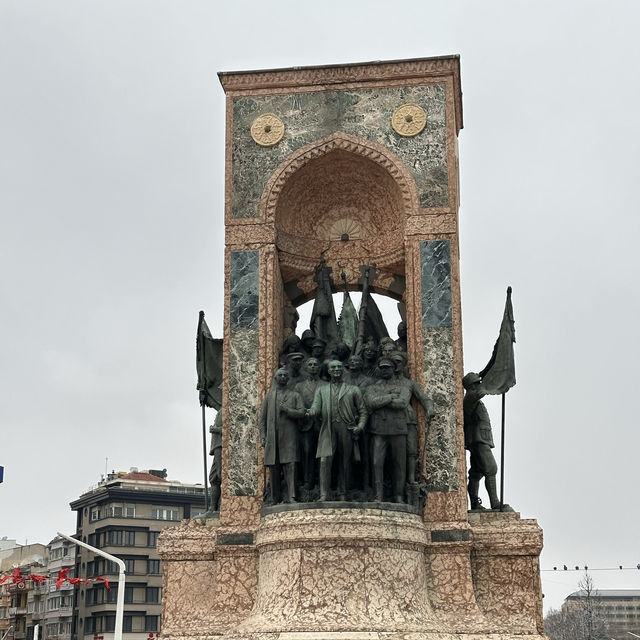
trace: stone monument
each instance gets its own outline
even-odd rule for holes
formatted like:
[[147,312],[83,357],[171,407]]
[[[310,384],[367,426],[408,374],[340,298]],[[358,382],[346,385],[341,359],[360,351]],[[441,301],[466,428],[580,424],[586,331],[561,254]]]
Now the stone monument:
[[[463,366],[459,277],[457,136],[463,125],[458,56],[414,60],[218,74],[226,95],[225,264],[222,471],[219,517],[190,521],[162,533],[158,546],[164,563],[163,636],[166,640],[203,640],[218,637],[263,640],[361,640],[377,638],[435,639],[530,638],[543,636],[539,559],[543,534],[535,520],[524,520],[516,512],[468,511],[463,422]],[[387,394],[394,421],[412,420],[414,442],[410,448],[425,497],[418,508],[398,479],[406,477],[401,444],[385,457],[399,470],[387,495],[379,483],[387,437],[378,436],[374,490],[358,502],[347,495],[269,504],[259,418],[276,372],[292,352],[331,362],[335,379],[339,360],[347,360],[350,352],[332,333],[331,295],[342,288],[352,291],[370,290],[399,301],[403,327],[397,343],[387,338],[379,394]],[[375,342],[362,330],[351,353],[362,356],[366,374],[376,378]],[[313,298],[316,323],[304,333],[304,341],[293,338],[299,305]],[[346,385],[355,397],[369,398],[382,420],[375,393],[359,383]],[[405,390],[409,378],[426,391],[432,405]],[[358,417],[357,450],[373,447]],[[314,476],[303,471],[305,490],[315,484]],[[309,397],[300,424],[310,424]],[[331,407],[333,396],[319,388]],[[404,356],[394,359],[394,343]],[[359,363],[352,374],[360,381]]]

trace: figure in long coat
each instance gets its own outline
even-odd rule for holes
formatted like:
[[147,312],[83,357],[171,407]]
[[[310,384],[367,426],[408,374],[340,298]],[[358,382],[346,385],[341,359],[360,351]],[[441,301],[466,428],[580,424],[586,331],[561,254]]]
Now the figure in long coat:
[[364,430],[367,418],[367,411],[359,387],[342,382],[343,366],[339,360],[333,360],[328,363],[328,372],[331,379],[330,383],[320,387],[316,390],[313,403],[306,415],[320,416],[321,421],[316,458],[320,458],[320,501],[326,501],[331,483],[331,468],[334,454],[339,454],[338,475],[338,498],[344,501],[348,489],[352,462],[353,442]]
[[260,422],[260,431],[261,443],[264,448],[264,464],[269,467],[270,475],[271,497],[274,504],[281,501],[280,479],[281,467],[284,472],[287,494],[284,502],[295,502],[295,467],[299,459],[298,448],[298,423],[305,415],[304,405],[301,396],[296,392],[287,388],[289,374],[286,369],[282,368],[275,373],[275,383],[267,393],[263,401]]

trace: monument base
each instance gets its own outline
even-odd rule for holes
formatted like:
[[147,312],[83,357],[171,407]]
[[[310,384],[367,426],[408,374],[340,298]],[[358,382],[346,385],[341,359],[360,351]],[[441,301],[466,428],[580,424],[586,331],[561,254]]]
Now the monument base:
[[167,640],[208,640],[222,636],[229,639],[282,640],[363,640],[388,638],[414,640],[460,640],[460,634],[469,640],[515,638],[540,640],[543,630],[538,558],[542,544],[542,533],[535,520],[521,520],[518,513],[483,512],[469,513],[467,522],[440,523],[434,529],[417,514],[387,509],[347,509],[336,507],[282,511],[263,516],[255,533],[227,531],[215,520],[191,521],[162,533],[158,547],[165,566],[162,635]]

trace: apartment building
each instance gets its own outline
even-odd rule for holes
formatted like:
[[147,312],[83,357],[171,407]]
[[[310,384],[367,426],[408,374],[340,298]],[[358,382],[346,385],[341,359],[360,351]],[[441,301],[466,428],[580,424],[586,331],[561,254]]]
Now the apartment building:
[[[43,589],[30,580],[26,580],[18,583],[7,581],[0,586],[0,638],[7,640],[33,640],[34,627],[39,623],[38,613],[34,615],[35,607],[34,602],[38,600],[38,611],[44,610],[45,603],[39,604]],[[0,547],[0,572],[4,574],[12,572],[17,567],[22,575],[46,575],[46,565],[48,554],[46,546],[41,543],[21,545],[12,540],[4,538]]]
[[[166,480],[166,471],[140,471],[133,469],[127,473],[111,473],[97,485],[71,503],[71,507],[77,514],[77,538],[123,560],[126,566],[125,607],[123,634],[125,640],[145,640],[161,631],[162,567],[156,547],[159,534],[165,528],[177,525],[180,521],[204,510],[204,489],[202,485],[185,484]],[[110,581],[111,591],[98,582],[76,589],[72,630],[73,640],[93,640],[94,635],[109,640],[113,637],[118,586],[118,565],[78,546],[75,563],[75,574],[82,578],[104,577]]]
[[[594,609],[599,617],[606,621],[608,637],[616,640],[621,639],[630,640],[634,637],[640,637],[640,590],[621,589],[617,590],[603,590],[597,589],[590,594]],[[565,600],[563,607],[572,610],[583,605],[588,593],[580,590],[569,595]]]

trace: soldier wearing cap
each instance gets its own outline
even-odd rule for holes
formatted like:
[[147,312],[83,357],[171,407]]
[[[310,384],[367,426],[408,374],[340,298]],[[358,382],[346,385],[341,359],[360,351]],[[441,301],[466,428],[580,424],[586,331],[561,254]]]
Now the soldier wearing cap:
[[484,477],[486,489],[489,495],[491,509],[500,509],[500,501],[498,497],[496,484],[497,464],[491,449],[494,448],[494,444],[489,414],[481,399],[486,393],[482,385],[482,379],[479,374],[471,372],[464,376],[462,381],[465,392],[463,403],[465,448],[470,451],[470,461],[468,491],[472,510],[480,510],[484,509],[478,496],[480,480]]
[[289,374],[289,378],[288,387],[292,389],[300,382],[304,381],[304,376],[302,373],[302,366],[304,362],[304,356],[301,352],[297,351],[296,352],[292,352],[287,355],[287,365],[286,367]]
[[365,401],[371,413],[369,430],[372,436],[373,466],[375,501],[382,502],[384,497],[383,472],[388,452],[391,457],[393,500],[397,502],[404,502],[404,494],[406,479],[407,445],[407,413],[412,393],[408,385],[399,383],[395,376],[395,366],[390,358],[381,358],[378,364],[381,378],[365,390]]
[[[391,357],[395,365],[395,376],[399,384],[405,385],[410,389],[411,397],[418,400],[423,407],[427,421],[431,420],[435,413],[433,401],[420,387],[417,382],[407,377],[406,372],[406,354],[397,350]],[[418,437],[416,416],[410,402],[407,406],[407,482],[411,484],[415,482],[416,475],[415,472],[417,463],[418,451]]]
[[301,340],[301,350],[304,355],[305,359],[309,358],[312,354],[313,344],[316,339],[316,333],[311,329],[307,329],[302,333]]

